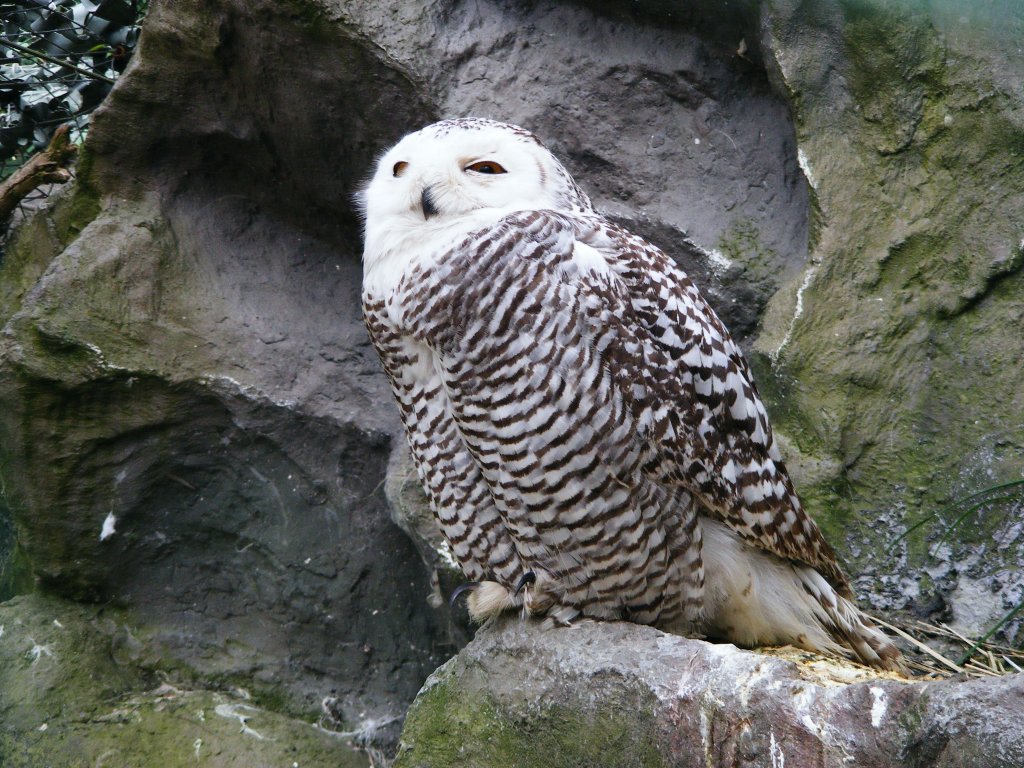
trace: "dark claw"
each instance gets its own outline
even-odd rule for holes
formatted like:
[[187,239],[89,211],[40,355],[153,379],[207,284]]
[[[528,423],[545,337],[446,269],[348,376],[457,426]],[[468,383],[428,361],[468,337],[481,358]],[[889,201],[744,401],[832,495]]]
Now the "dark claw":
[[460,585],[451,593],[449,600],[449,606],[454,607],[456,600],[465,592],[471,591],[475,589],[479,586],[479,582],[472,581],[474,582],[467,582]]
[[536,574],[532,571],[527,571],[520,579],[517,584],[514,594],[517,595],[525,586],[534,584],[537,579]]

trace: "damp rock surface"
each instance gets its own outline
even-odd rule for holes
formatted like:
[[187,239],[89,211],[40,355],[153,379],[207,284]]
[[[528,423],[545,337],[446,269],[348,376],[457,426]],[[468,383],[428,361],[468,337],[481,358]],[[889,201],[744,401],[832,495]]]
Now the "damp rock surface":
[[54,598],[18,597],[0,606],[0,764],[14,768],[75,768],[82,765],[139,768],[146,766],[232,768],[299,765],[311,768],[361,768],[368,765],[367,757],[353,748],[345,737],[323,728],[320,724],[273,712],[251,700],[248,691],[239,688],[218,690],[181,682],[172,684],[156,672],[145,642],[119,611],[84,607]]

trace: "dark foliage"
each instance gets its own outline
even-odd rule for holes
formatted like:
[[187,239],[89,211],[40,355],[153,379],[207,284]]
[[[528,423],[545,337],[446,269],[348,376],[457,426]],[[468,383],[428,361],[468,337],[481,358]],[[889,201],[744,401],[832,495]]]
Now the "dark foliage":
[[46,147],[55,129],[63,123],[71,123],[73,139],[79,137],[87,124],[89,114],[101,103],[128,62],[138,40],[139,28],[148,0],[14,0],[0,4],[0,178],[6,177],[34,153]]

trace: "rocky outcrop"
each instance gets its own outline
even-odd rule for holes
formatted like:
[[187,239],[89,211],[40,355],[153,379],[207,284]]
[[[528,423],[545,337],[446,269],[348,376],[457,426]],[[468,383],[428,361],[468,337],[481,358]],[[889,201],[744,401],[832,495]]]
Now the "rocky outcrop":
[[478,766],[666,766],[702,768],[713,766],[828,768],[854,765],[863,768],[945,767],[1004,768],[1024,764],[1024,673],[996,680],[909,682],[795,651],[787,658],[686,639],[627,623],[587,623],[567,629],[540,630],[538,625],[511,618],[485,627],[464,650],[430,677],[408,715],[395,768]]
[[[299,711],[316,714],[326,700],[340,730],[388,720],[394,740],[402,714],[428,673],[452,653],[445,628],[426,602],[431,583],[409,539],[390,521],[382,486],[396,423],[386,383],[366,339],[359,308],[359,234],[349,195],[377,146],[420,119],[424,109],[410,81],[343,25],[327,23],[315,8],[275,3],[155,3],[135,60],[94,122],[74,190],[22,230],[3,258],[0,440],[6,501],[16,524],[19,550],[40,587],[53,595],[126,607],[170,661]],[[383,90],[356,110],[347,101],[368,80]],[[303,50],[302,88],[296,86],[293,52]],[[388,126],[373,135],[359,125]]]
[[[764,318],[755,365],[776,424],[790,442],[788,453],[804,498],[848,562],[859,592],[878,608],[911,607],[918,612],[944,615],[969,633],[981,632],[1024,600],[1024,527],[1020,523],[1024,500],[1019,483],[1024,475],[1024,390],[1017,362],[1024,356],[1024,338],[1019,331],[1024,312],[1024,227],[1018,214],[1024,204],[1024,166],[1020,139],[1024,125],[1023,62],[1017,52],[1024,6],[974,7],[856,2],[817,3],[813,8],[787,0],[765,4],[762,15],[766,62],[777,89],[792,104],[800,163],[811,186],[813,247],[805,270],[773,298]],[[1003,637],[1021,640],[1021,616]]]

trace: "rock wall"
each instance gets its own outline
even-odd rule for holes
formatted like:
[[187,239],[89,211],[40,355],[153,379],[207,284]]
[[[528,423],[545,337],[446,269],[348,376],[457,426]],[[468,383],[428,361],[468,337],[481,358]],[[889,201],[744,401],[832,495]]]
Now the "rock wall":
[[[347,730],[390,723],[377,737],[386,744],[423,679],[467,638],[441,598],[453,576],[422,518],[422,500],[406,481],[396,413],[358,316],[360,232],[351,197],[378,153],[404,133],[442,116],[473,114],[516,122],[536,130],[607,213],[677,256],[748,351],[801,493],[848,565],[867,603],[986,626],[1024,598],[1020,493],[977,509],[952,544],[929,548],[965,507],[943,507],[963,495],[1022,477],[1024,438],[1022,243],[1022,60],[1015,53],[1024,24],[1017,4],[993,2],[964,11],[942,0],[923,10],[874,0],[738,2],[667,3],[323,0],[155,0],[134,60],[95,119],[73,188],[9,239],[0,269],[0,443],[6,521],[0,521],[0,584],[8,594],[38,586],[52,596],[118,606],[167,664],[221,685],[240,683],[280,709],[309,714],[322,707]],[[935,511],[941,519],[899,537]],[[1020,619],[1006,626],[1004,641],[1019,634]]]
[[[1021,378],[1024,262],[1024,143],[1024,62],[1018,54],[1024,7],[1014,3],[934,4],[851,2],[804,4],[781,2],[764,7],[763,28],[770,75],[793,107],[800,162],[811,184],[813,248],[805,271],[772,299],[757,342],[759,383],[768,393],[775,422],[788,440],[802,495],[847,559],[860,593],[879,609],[905,608],[955,621],[966,633],[981,632],[1024,600],[1024,535],[1021,487],[984,494],[984,490],[1024,478],[1024,385]],[[1002,635],[1020,640],[1020,618]],[[942,541],[947,529],[963,514],[965,522]]]

